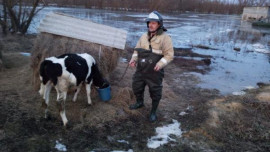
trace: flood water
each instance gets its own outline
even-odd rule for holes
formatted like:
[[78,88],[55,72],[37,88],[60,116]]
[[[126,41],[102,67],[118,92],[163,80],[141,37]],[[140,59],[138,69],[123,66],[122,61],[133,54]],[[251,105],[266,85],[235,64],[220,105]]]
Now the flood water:
[[[201,45],[208,46],[214,49],[203,49],[192,47],[194,52],[213,56],[211,66],[210,64],[211,71],[203,75],[198,73],[191,73],[201,78],[201,83],[198,84],[199,87],[213,89],[217,89],[223,94],[229,94],[240,91],[248,87],[256,87],[256,82],[262,82],[269,83],[270,77],[270,59],[269,52],[270,30],[268,29],[252,29],[252,27],[247,28],[243,28],[243,23],[241,24],[241,15],[225,15],[187,13],[179,13],[163,14],[164,24],[172,38],[174,47],[180,47],[189,48],[196,45]],[[34,19],[29,30],[29,33],[37,33],[37,27],[46,14],[53,11],[67,14],[78,17],[78,18],[87,19],[97,23],[108,25],[114,27],[123,29],[128,31],[127,45],[134,47],[136,44],[139,38],[147,29],[144,20],[147,16],[148,12],[143,13],[137,12],[129,12],[89,9],[77,8],[67,8],[47,7],[40,11],[38,15]],[[240,51],[235,51],[234,48],[240,49]]]

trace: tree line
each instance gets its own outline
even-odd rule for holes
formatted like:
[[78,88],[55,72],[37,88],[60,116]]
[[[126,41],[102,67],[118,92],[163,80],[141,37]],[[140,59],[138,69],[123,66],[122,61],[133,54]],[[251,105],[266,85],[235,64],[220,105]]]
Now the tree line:
[[40,8],[38,8],[38,6],[42,0],[1,0],[2,7],[0,13],[0,26],[1,24],[3,34],[7,34],[7,32],[18,33],[25,34],[27,31],[30,25],[33,18],[44,6]]
[[44,7],[48,5],[55,5],[61,7],[76,7],[78,6],[88,8],[110,9],[113,10],[138,11],[145,11],[149,12],[155,10],[163,12],[184,12],[188,11],[204,13],[236,14],[240,14],[245,6],[270,6],[269,0],[0,0],[1,7],[0,14],[0,23],[2,30],[4,34],[8,32],[19,33],[25,34],[34,16]]
[[110,9],[115,10],[120,10],[143,11],[148,11],[157,10],[163,12],[183,12],[188,11],[206,13],[211,13],[234,14],[238,14],[242,13],[244,6],[270,6],[269,0],[47,0],[48,3],[53,3],[59,6],[82,6],[88,8]]

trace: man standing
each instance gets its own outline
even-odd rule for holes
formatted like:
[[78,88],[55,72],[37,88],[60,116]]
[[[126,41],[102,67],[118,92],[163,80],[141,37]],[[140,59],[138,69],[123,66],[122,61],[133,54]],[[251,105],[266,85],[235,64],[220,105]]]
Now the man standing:
[[137,44],[129,64],[132,68],[137,66],[135,74],[133,76],[132,88],[134,93],[136,97],[136,103],[129,106],[131,110],[140,108],[144,106],[144,90],[146,85],[148,85],[149,89],[150,96],[152,100],[152,109],[150,115],[150,121],[153,122],[157,120],[156,111],[160,100],[162,95],[162,83],[164,76],[164,72],[163,68],[170,62],[173,60],[174,52],[171,37],[164,32],[168,31],[163,27],[163,19],[161,15],[157,11],[153,11],[145,20],[148,28],[148,32],[142,35]]

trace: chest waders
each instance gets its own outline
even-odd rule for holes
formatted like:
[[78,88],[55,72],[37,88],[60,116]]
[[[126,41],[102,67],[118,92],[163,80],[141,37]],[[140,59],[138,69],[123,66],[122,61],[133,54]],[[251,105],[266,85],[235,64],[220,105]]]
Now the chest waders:
[[154,67],[155,67],[157,62],[164,56],[152,53],[152,50],[150,45],[150,50],[140,49],[135,49],[138,53],[138,58],[136,71],[134,75],[133,76],[132,88],[134,93],[136,97],[136,103],[130,106],[130,109],[136,109],[142,107],[144,104],[144,94],[145,86],[148,85],[149,89],[150,96],[152,100],[152,108],[150,116],[150,121],[154,121],[157,119],[156,116],[156,111],[160,100],[162,95],[162,83],[164,76],[164,70],[162,69],[158,71],[154,71]]

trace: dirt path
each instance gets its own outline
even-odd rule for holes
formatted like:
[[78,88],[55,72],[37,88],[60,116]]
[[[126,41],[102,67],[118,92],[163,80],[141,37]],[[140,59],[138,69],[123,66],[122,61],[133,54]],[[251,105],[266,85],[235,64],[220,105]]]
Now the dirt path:
[[[109,78],[112,88],[112,93],[113,97],[111,101],[106,103],[99,100],[96,92],[92,91],[93,106],[87,106],[86,98],[82,92],[76,103],[71,102],[73,92],[69,93],[66,107],[69,124],[67,128],[63,128],[62,123],[55,104],[55,91],[52,92],[49,111],[50,115],[49,119],[43,119],[44,112],[41,106],[42,99],[34,89],[31,84],[31,77],[30,58],[19,54],[20,49],[30,53],[28,47],[32,45],[21,46],[20,41],[27,41],[10,39],[6,41],[18,47],[18,51],[13,51],[17,49],[6,49],[11,47],[5,46],[3,52],[4,61],[7,68],[2,72],[0,72],[0,151],[58,151],[55,147],[57,141],[65,145],[68,151],[90,151],[105,152],[115,150],[120,150],[127,151],[131,149],[136,152],[139,151],[178,151],[270,151],[269,141],[270,135],[270,112],[270,99],[269,95],[270,89],[266,84],[257,89],[249,90],[245,96],[221,96],[217,90],[209,90],[196,87],[199,80],[187,71],[203,72],[209,70],[206,65],[205,71],[196,69],[196,65],[204,63],[182,59],[177,59],[167,67],[164,82],[163,96],[159,108],[158,115],[159,121],[155,123],[148,123],[148,117],[151,106],[148,90],[146,88],[146,106],[140,110],[130,111],[127,106],[135,101],[131,89],[131,79],[135,69],[129,69],[123,80],[119,81],[126,67],[127,63],[120,63]],[[172,119],[179,121],[181,123],[180,127],[184,133],[181,138],[172,136],[175,140],[156,149],[147,148],[148,139],[155,134],[155,128],[172,123]],[[181,116],[179,112],[186,112],[186,115]],[[132,54],[126,54],[125,57],[129,57]],[[123,140],[127,142],[118,142]]]

